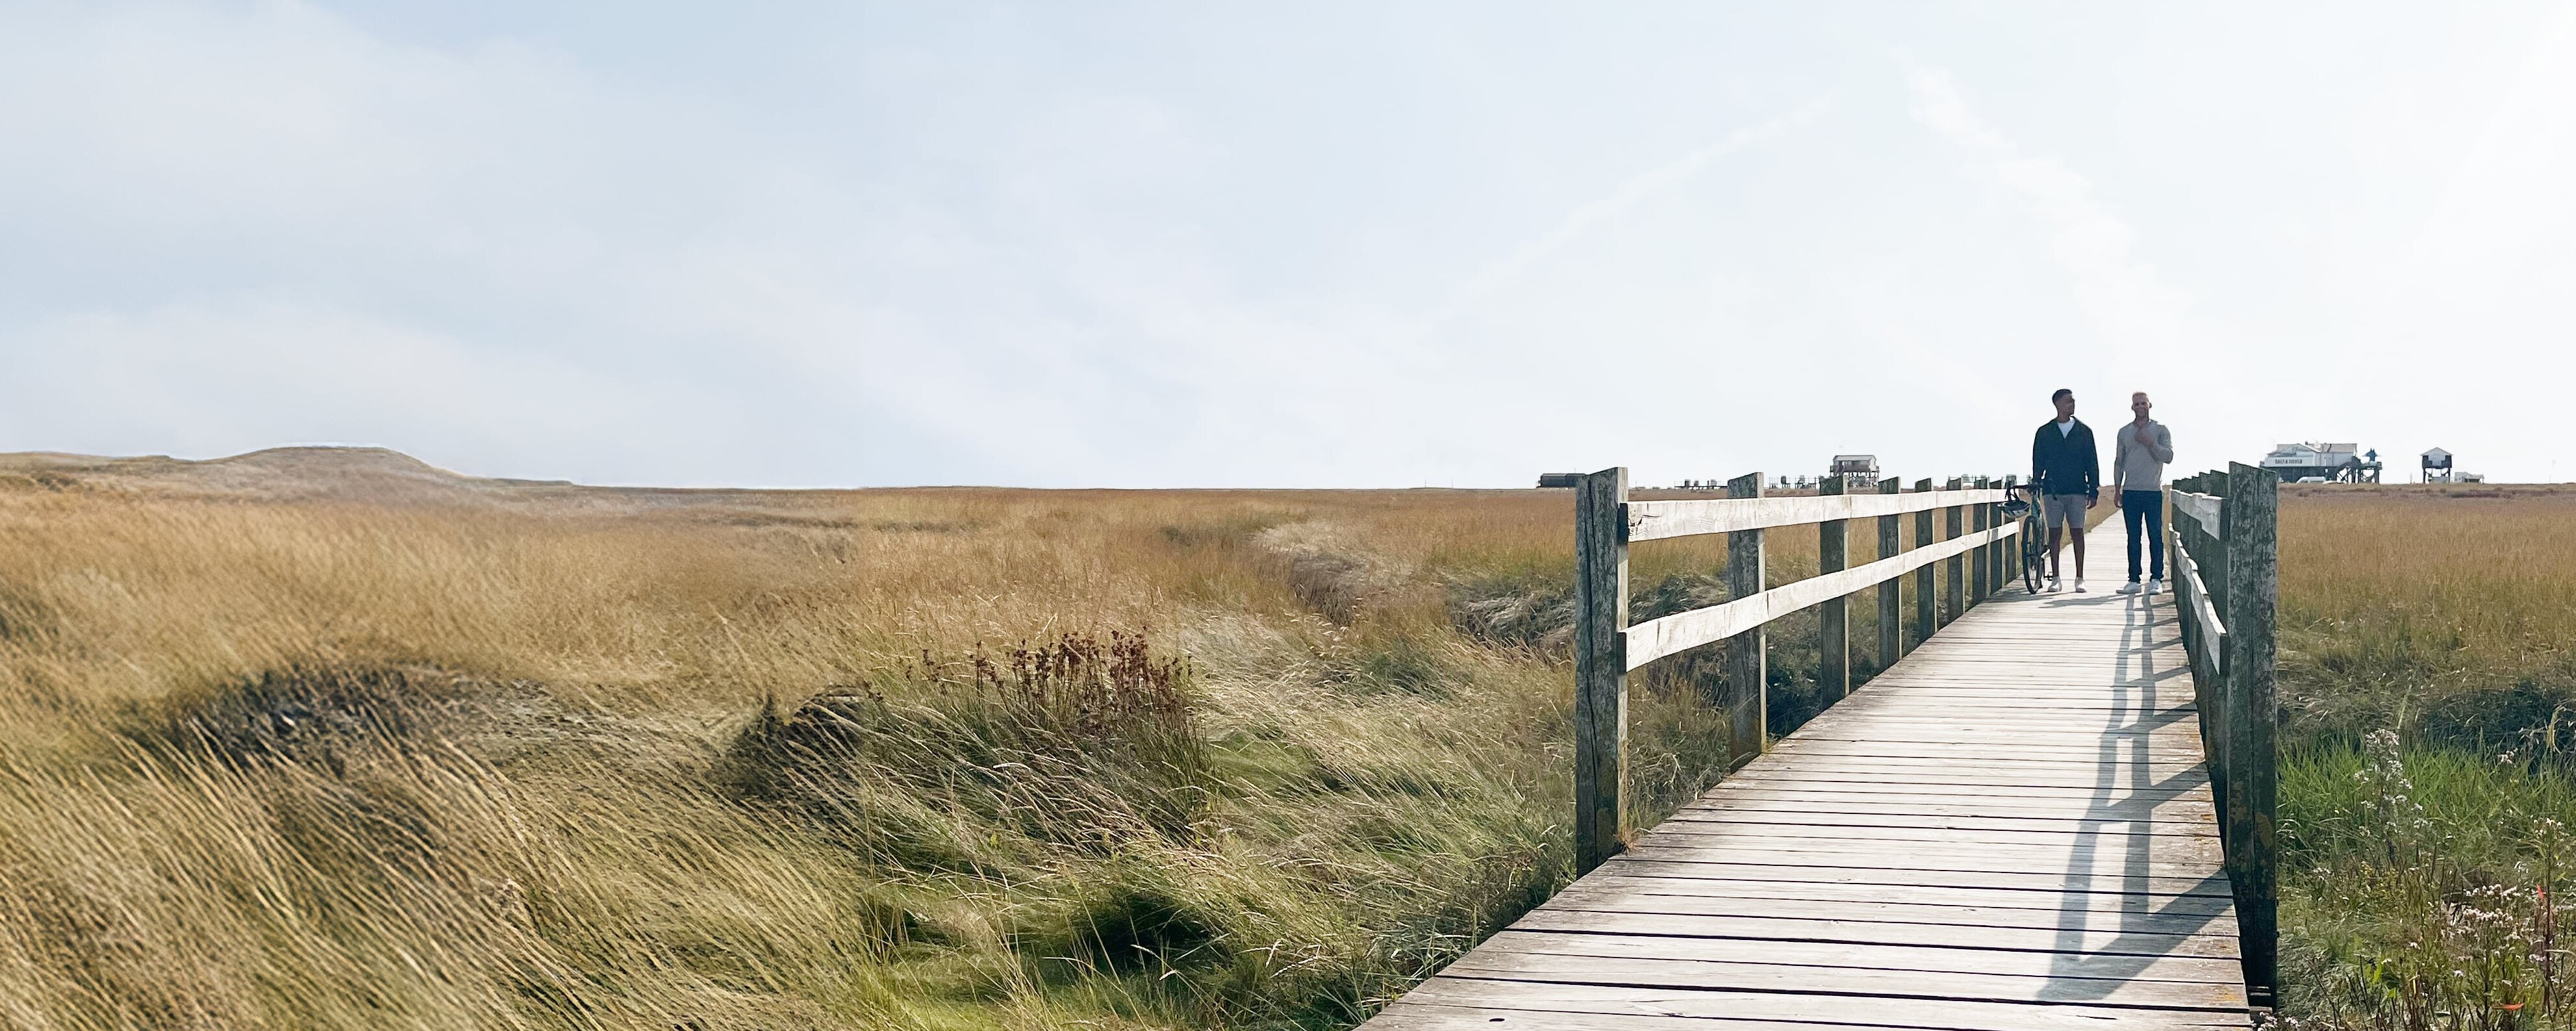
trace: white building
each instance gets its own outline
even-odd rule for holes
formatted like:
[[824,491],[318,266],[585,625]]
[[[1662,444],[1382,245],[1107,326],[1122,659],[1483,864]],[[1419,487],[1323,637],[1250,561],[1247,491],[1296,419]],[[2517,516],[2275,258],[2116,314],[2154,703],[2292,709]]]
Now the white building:
[[2261,459],[2260,466],[2276,472],[2284,480],[2293,482],[2314,476],[2332,480],[2348,467],[2360,465],[2359,446],[2353,443],[2332,443],[2298,442],[2281,444]]
[[1829,473],[1837,475],[1852,474],[1876,477],[1880,471],[1874,455],[1866,454],[1838,454],[1833,457]]
[[2436,447],[2422,453],[2422,479],[2426,482],[2447,482],[2453,479],[2453,455],[2442,448]]

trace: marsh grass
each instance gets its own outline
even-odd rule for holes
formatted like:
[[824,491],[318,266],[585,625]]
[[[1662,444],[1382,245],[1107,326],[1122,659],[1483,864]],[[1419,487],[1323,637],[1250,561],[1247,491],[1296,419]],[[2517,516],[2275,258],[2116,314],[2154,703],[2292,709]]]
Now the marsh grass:
[[[1563,493],[914,490],[800,494],[546,491],[479,502],[382,504],[219,497],[54,471],[0,476],[0,1028],[69,1031],[116,1028],[1320,1028],[1348,1026],[1567,879],[1570,503]],[[1713,779],[1727,729],[1705,703],[1716,669],[1672,662],[1640,676],[1631,715],[1636,782],[1648,818],[1679,806]],[[1723,568],[1720,542],[1659,542],[1636,556],[1641,607],[1701,597]],[[1774,539],[1774,581],[1813,571],[1812,534]],[[1775,682],[1813,675],[1775,657]]]
[[2492,487],[2286,488],[2282,514],[2282,622],[2285,1011],[2296,1026],[2381,1029],[2576,1027],[2568,947],[2560,933],[2571,888],[2568,826],[2576,826],[2576,764],[2570,763],[2571,646],[2576,646],[2576,491]]

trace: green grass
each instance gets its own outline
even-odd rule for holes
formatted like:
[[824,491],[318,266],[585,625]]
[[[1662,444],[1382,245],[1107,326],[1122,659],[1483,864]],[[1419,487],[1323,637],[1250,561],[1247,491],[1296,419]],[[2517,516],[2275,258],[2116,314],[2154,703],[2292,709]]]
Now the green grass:
[[2564,492],[2490,489],[2291,490],[2283,508],[2281,821],[2283,834],[2284,1016],[2295,1027],[2394,1029],[2576,1027],[2576,964],[2560,931],[2575,887],[2576,764],[2568,754],[2576,624],[2567,586],[2576,579],[2576,508]]

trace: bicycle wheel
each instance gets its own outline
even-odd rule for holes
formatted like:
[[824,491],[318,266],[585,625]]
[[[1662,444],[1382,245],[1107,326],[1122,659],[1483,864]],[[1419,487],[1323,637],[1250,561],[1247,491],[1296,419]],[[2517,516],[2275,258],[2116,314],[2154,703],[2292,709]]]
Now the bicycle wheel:
[[2044,532],[2041,528],[2041,520],[2027,517],[2024,521],[2021,537],[2023,541],[2023,564],[2022,572],[2026,590],[2034,596],[2040,593],[2041,581],[2044,573],[2045,553]]

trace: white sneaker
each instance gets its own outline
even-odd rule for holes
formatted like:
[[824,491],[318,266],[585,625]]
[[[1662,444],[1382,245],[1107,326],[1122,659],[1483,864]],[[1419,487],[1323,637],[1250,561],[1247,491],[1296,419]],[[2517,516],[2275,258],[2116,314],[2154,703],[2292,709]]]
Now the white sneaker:
[[2145,593],[2151,596],[2160,594],[2164,591],[2164,586],[2161,579],[2152,579],[2148,581],[2145,589]]
[[2116,593],[2124,595],[2136,594],[2142,590],[2142,585],[2136,581],[2131,581],[2126,583],[2121,587],[2117,589]]
[[2080,577],[2074,581],[2072,589],[2074,593],[2086,593],[2086,590]]
[[2056,577],[2052,577],[2049,581],[2044,593],[2061,593],[2065,588],[2062,578]]

